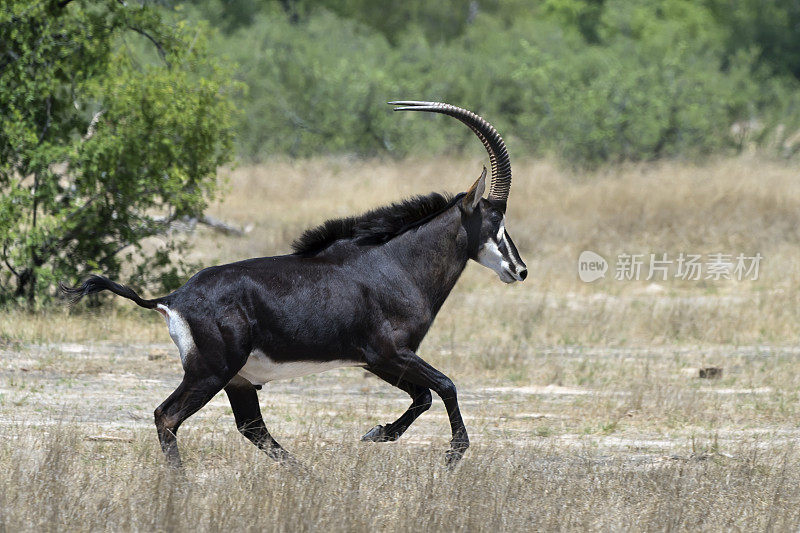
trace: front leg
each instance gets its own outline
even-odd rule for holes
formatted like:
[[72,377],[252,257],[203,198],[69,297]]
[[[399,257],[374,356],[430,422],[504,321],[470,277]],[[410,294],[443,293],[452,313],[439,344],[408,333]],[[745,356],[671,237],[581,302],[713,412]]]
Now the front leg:
[[458,404],[456,387],[449,378],[426,362],[412,351],[407,349],[398,349],[395,353],[377,358],[374,362],[370,362],[369,368],[375,368],[390,375],[394,375],[413,384],[430,389],[437,393],[444,402],[450,422],[452,433],[451,445],[446,455],[446,464],[451,467],[457,464],[469,446],[469,440]]
[[376,368],[367,367],[367,370],[388,383],[408,393],[412,399],[412,404],[397,420],[389,424],[375,426],[362,437],[361,441],[380,442],[396,441],[420,415],[430,408],[432,399],[430,391],[427,387],[420,386]]

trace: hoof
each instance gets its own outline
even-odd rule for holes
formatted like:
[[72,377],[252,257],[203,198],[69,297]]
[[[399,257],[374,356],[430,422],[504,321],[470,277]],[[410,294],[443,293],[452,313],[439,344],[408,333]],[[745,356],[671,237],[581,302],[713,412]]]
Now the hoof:
[[454,469],[463,457],[468,445],[468,443],[466,447],[462,445],[457,447],[451,447],[445,454],[445,463],[447,468],[451,470]]
[[459,463],[463,456],[463,452],[458,451],[450,449],[446,452],[445,457],[445,464],[447,468],[451,470],[455,468]]
[[396,440],[398,436],[396,435],[389,435],[387,431],[386,426],[381,425],[377,425],[367,432],[361,439],[361,441],[366,442],[387,442]]

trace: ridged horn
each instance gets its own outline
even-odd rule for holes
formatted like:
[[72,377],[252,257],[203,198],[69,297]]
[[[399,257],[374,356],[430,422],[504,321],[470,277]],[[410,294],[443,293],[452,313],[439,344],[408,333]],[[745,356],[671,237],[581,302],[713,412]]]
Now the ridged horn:
[[411,101],[393,101],[387,103],[400,107],[395,107],[394,111],[425,111],[444,114],[456,118],[468,126],[479,138],[489,154],[492,175],[488,198],[499,204],[504,212],[505,210],[511,184],[511,168],[509,156],[504,142],[495,128],[487,121],[478,115],[468,110],[448,104],[439,102]]

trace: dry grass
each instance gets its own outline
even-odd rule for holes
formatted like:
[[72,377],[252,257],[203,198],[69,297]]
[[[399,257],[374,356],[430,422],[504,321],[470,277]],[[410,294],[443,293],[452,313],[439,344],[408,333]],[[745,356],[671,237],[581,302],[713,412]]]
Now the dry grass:
[[[314,470],[313,477],[299,477],[273,465],[235,432],[229,407],[221,394],[182,428],[179,440],[188,464],[185,477],[177,478],[163,469],[151,419],[152,409],[176,387],[181,371],[161,318],[115,300],[99,309],[48,309],[34,315],[11,310],[0,313],[0,423],[7,438],[0,440],[0,529],[141,530],[203,529],[334,530],[504,530],[567,529],[796,530],[800,523],[798,431],[800,360],[795,331],[800,321],[800,184],[797,167],[747,158],[715,161],[702,166],[673,163],[625,166],[581,176],[540,161],[516,161],[508,227],[531,271],[527,282],[506,287],[484,268],[470,264],[421,349],[421,355],[455,379],[474,446],[454,473],[440,467],[449,431],[443,407],[438,401],[397,444],[361,445],[356,439],[372,425],[394,420],[408,403],[401,393],[350,369],[267,386],[260,397],[271,432]],[[196,260],[209,264],[285,252],[302,229],[322,221],[430,190],[463,191],[480,172],[480,159],[385,162],[327,159],[298,162],[284,161],[230,172],[229,196],[211,211],[215,216],[252,229],[244,238],[228,237],[203,229],[194,234]],[[577,280],[577,255],[588,248],[612,260],[620,253],[761,253],[764,257],[759,281],[709,281],[623,282],[607,279],[588,285]],[[699,366],[723,366],[722,379],[700,381],[684,371]]]
[[0,462],[6,466],[0,473],[0,528],[9,530],[208,531],[383,531],[692,530],[795,530],[800,522],[798,484],[800,480],[797,451],[788,446],[765,450],[754,444],[741,446],[739,458],[729,459],[724,456],[648,461],[634,464],[622,457],[585,450],[566,454],[557,443],[548,441],[519,447],[509,445],[475,449],[472,458],[452,474],[442,470],[437,450],[416,446],[378,448],[356,446],[351,443],[317,441],[312,430],[302,436],[306,444],[297,450],[316,463],[313,476],[295,476],[264,461],[233,436],[206,434],[185,439],[196,459],[182,478],[164,470],[151,439],[136,432],[129,444],[86,442],[78,432],[57,428],[36,434],[17,430],[0,443]]
[[[609,168],[591,175],[573,174],[544,161],[517,161],[507,225],[532,273],[525,283],[503,288],[493,274],[471,263],[439,318],[433,345],[444,345],[452,337],[509,350],[521,344],[579,344],[606,345],[795,343],[800,314],[800,185],[798,167],[756,159],[743,158],[714,161],[702,166],[674,162]],[[227,174],[229,195],[211,210],[212,215],[252,229],[244,238],[228,237],[203,228],[191,237],[197,245],[191,258],[205,265],[257,256],[288,253],[292,241],[304,229],[329,218],[358,212],[414,194],[436,190],[461,191],[477,176],[481,160],[440,159],[418,162],[381,162],[338,159],[304,161],[277,161],[266,166],[241,168]],[[67,317],[57,310],[22,318],[17,312],[0,314],[0,336],[30,341],[47,340],[129,339],[132,335],[146,341],[166,338],[160,322],[124,305],[124,320],[119,320],[118,310]],[[624,282],[613,280],[614,261],[619,253],[668,253],[672,259],[680,253],[763,254],[759,281],[666,281],[648,289],[649,282]],[[577,280],[577,255],[585,249],[601,253],[613,264],[605,279],[588,285]],[[53,329],[53,321],[63,322],[64,327]]]

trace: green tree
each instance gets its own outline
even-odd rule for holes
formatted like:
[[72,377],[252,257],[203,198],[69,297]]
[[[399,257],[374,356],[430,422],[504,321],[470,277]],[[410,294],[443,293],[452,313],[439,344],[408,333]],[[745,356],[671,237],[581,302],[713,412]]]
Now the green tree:
[[182,244],[166,237],[159,245],[142,246],[145,238],[165,234],[172,220],[201,213],[216,191],[216,168],[230,159],[234,118],[231,93],[237,89],[228,73],[209,57],[203,42],[207,27],[166,20],[171,13],[147,5],[63,0],[0,0],[0,279],[0,302],[24,298],[32,304],[38,296],[51,294],[56,280],[76,278],[91,270],[115,276],[127,260],[133,261],[133,280],[137,286],[159,281],[166,289],[175,285],[183,274],[181,263],[170,261],[170,252]]

